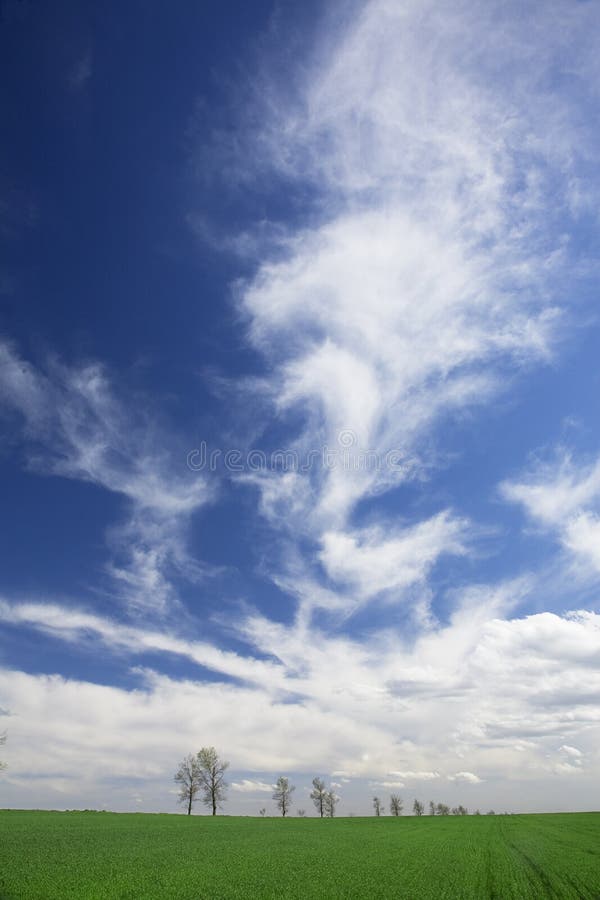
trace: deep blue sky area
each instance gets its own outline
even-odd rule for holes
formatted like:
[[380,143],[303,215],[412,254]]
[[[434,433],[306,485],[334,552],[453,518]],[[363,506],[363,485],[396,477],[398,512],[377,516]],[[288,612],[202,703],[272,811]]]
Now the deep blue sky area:
[[[1,805],[175,809],[171,768],[190,750],[214,743],[231,759],[231,812],[251,812],[268,802],[271,780],[285,770],[298,780],[299,796],[319,771],[342,797],[340,810],[357,811],[372,791],[425,792],[454,804],[469,790],[478,806],[587,805],[598,771],[600,488],[598,259],[598,24],[593,5],[550,0],[533,4],[334,0],[330,3],[133,0],[101,3],[0,0],[0,708]],[[131,760],[144,752],[144,769],[132,775]],[[38,797],[27,787],[30,772],[38,772]],[[48,748],[43,766],[34,748]]]
[[[223,193],[204,188],[189,154],[195,139],[195,107],[225,104],[227,87],[255,35],[267,25],[273,4],[182,3],[173,8],[154,2],[119,4],[4,4],[2,35],[2,100],[3,114],[2,177],[8,188],[15,240],[11,250],[11,276],[19,283],[19,296],[3,311],[4,325],[18,340],[54,347],[68,360],[101,354],[108,363],[126,367],[146,360],[152,378],[153,363],[168,371],[180,392],[188,380],[181,376],[182,357],[194,357],[199,364],[232,363],[231,349],[220,348],[222,323],[231,324],[225,288],[232,264],[200,251],[185,216],[200,210],[209,216],[223,204]],[[93,71],[83,90],[72,83],[79,66],[93,58]]]
[[[224,192],[212,188],[196,171],[193,155],[197,135],[196,108],[218,106],[225,124],[228,83],[273,13],[272,3],[179,3],[172,9],[161,3],[94,4],[3,3],[0,56],[4,137],[0,160],[6,220],[3,224],[3,271],[12,288],[2,298],[0,328],[25,354],[58,356],[65,364],[100,359],[134,388],[143,388],[180,423],[189,440],[180,447],[183,466],[186,452],[202,438],[216,404],[200,375],[213,366],[232,376],[257,367],[257,358],[242,341],[228,289],[237,261],[205,250],[186,221],[191,214],[220,215]],[[103,529],[122,501],[81,482],[51,480],[14,469],[21,459],[9,436],[3,452],[3,503],[16,511],[2,548],[4,588],[11,589],[17,576],[22,590],[79,593],[100,577]],[[233,216],[244,213],[244,197],[239,200],[225,199]],[[81,85],[72,82],[86,64],[94,68]],[[231,555],[214,548],[215,563]],[[216,515],[208,543],[216,530],[222,531]]]

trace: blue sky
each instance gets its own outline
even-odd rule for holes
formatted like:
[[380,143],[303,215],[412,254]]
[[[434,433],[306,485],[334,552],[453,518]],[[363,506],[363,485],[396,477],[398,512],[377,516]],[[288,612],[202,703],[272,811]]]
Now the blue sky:
[[232,764],[227,811],[253,814],[270,803],[271,784],[280,773],[291,776],[303,808],[311,778],[320,774],[339,791],[341,814],[369,812],[372,793],[518,811],[594,808],[600,704],[600,453],[597,289],[598,199],[598,25],[593,3],[547,2],[535,4],[371,2],[322,4],[204,3],[52,4],[6,1],[1,5],[0,46],[3,135],[0,152],[0,475],[3,501],[0,582],[0,731],[7,732],[0,786],[2,805],[177,810],[173,773],[184,754],[214,744]]

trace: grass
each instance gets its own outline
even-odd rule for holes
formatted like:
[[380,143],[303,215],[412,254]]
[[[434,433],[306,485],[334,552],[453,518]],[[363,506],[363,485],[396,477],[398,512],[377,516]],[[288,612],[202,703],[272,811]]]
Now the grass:
[[0,899],[5,900],[156,900],[219,900],[227,898],[370,898],[418,898],[469,900],[539,900],[543,898],[594,900],[600,899],[600,813],[465,817],[310,819],[273,819],[80,812],[0,811]]

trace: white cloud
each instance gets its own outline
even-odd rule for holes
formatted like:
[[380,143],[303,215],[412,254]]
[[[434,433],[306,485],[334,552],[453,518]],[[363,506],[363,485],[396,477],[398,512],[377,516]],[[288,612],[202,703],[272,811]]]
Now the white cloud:
[[549,753],[548,756],[551,761],[548,766],[549,771],[558,775],[576,775],[581,776],[584,771],[584,754],[576,748],[565,744],[558,748],[558,761],[555,754]]
[[559,752],[564,752],[568,756],[575,759],[580,759],[583,755],[581,751],[574,747],[563,745],[559,748]]
[[[348,614],[379,593],[426,581],[428,571],[441,553],[470,553],[469,528],[415,546],[410,564],[401,566],[404,536],[373,514],[371,531],[353,528],[357,505],[409,480],[418,483],[437,462],[438,427],[450,416],[462,416],[514,385],[524,371],[551,359],[569,324],[568,302],[578,264],[568,233],[579,210],[584,176],[597,152],[586,122],[590,102],[590,30],[598,32],[589,10],[560,2],[535,13],[514,4],[453,5],[371,1],[339,20],[332,12],[312,54],[283,81],[262,67],[252,98],[244,97],[248,125],[236,129],[237,171],[261,186],[275,173],[278,186],[307,187],[316,199],[310,214],[286,231],[274,222],[272,247],[259,246],[254,274],[235,286],[252,345],[263,354],[269,378],[261,384],[261,400],[270,399],[276,419],[302,424],[290,448],[301,456],[327,447],[345,451],[345,462],[301,472],[271,472],[241,477],[259,489],[262,512],[295,549],[302,540],[303,573],[293,552],[271,572],[278,585],[299,599],[305,618],[318,607]],[[567,47],[583,48],[569,72],[569,92],[560,77]],[[440,516],[408,525],[417,536],[445,520]],[[413,601],[419,622],[429,617],[425,590]],[[332,589],[315,569],[319,560],[336,587]],[[365,455],[374,455],[377,466],[358,465]],[[340,435],[353,435],[350,446],[342,445]]]
[[76,92],[83,91],[92,75],[93,67],[93,60],[91,51],[87,50],[78,60],[72,68],[68,76],[68,84],[71,91]]
[[162,613],[178,600],[168,572],[175,572],[193,582],[209,571],[190,557],[185,543],[190,515],[213,498],[213,488],[204,476],[191,472],[181,465],[174,471],[170,440],[152,418],[151,413],[132,398],[125,402],[120,400],[104,369],[96,364],[71,369],[51,361],[45,373],[19,357],[14,348],[5,342],[0,342],[0,407],[20,415],[29,466],[39,474],[65,477],[93,483],[124,497],[128,503],[128,516],[125,522],[108,530],[108,540],[114,554],[106,570],[114,579],[115,591],[133,608]]
[[373,787],[382,787],[388,789],[401,789],[405,787],[404,783],[400,781],[382,781],[374,781],[369,783]]
[[438,779],[440,778],[440,773],[428,771],[392,771],[388,774],[407,781],[428,781]]
[[477,784],[481,783],[482,779],[475,774],[470,772],[460,772],[448,776],[448,780],[453,781],[460,783],[471,784]]
[[[276,388],[279,410],[302,409],[306,415],[307,430],[298,446],[307,452],[325,445],[338,448],[338,435],[350,431],[357,441],[348,453],[350,465],[337,465],[309,486],[306,478],[294,484],[274,474],[268,481],[269,492],[279,491],[280,504],[296,525],[304,517],[317,526],[340,528],[356,501],[406,479],[415,466],[390,466],[388,454],[395,450],[402,461],[412,459],[421,439],[448,410],[483,402],[499,384],[493,372],[503,357],[535,358],[548,350],[554,314],[524,309],[521,297],[513,299],[494,280],[506,277],[490,270],[489,254],[482,260],[464,259],[468,249],[457,246],[457,223],[448,224],[448,234],[433,245],[435,231],[415,224],[386,212],[363,214],[328,225],[290,245],[291,260],[265,266],[244,294],[244,307],[251,317],[253,339],[269,356],[271,347],[287,347],[288,358],[279,369],[280,385]],[[381,465],[360,468],[353,461],[371,450]]]
[[563,452],[555,463],[536,466],[522,481],[507,481],[501,485],[501,490],[506,499],[522,504],[530,515],[545,525],[552,526],[571,521],[573,516],[579,514],[582,509],[600,500],[600,460],[590,465],[577,465],[569,453]]
[[10,604],[0,599],[0,621],[33,628],[51,636],[74,643],[87,644],[91,636],[115,653],[141,654],[155,652],[177,655],[224,676],[260,683],[265,690],[276,693],[284,687],[285,672],[282,667],[272,662],[254,659],[228,651],[223,651],[206,642],[188,640],[166,631],[153,631],[129,626],[73,608],[68,608],[48,603],[32,603]]
[[578,565],[596,574],[600,573],[600,460],[577,463],[569,453],[561,451],[556,462],[549,464],[540,464],[519,480],[504,482],[500,487],[503,497],[510,502],[521,504],[533,521],[557,536],[565,551],[575,559]]
[[400,591],[423,580],[441,554],[464,554],[463,536],[467,529],[467,523],[444,512],[409,529],[391,531],[376,527],[351,533],[327,532],[322,536],[322,547],[319,557],[329,577],[336,581],[348,584],[363,598],[373,596],[383,591]]
[[596,514],[582,512],[573,517],[566,525],[563,537],[563,545],[576,556],[586,561],[596,572],[600,574],[600,517]]
[[245,779],[239,782],[232,782],[231,785],[232,790],[244,793],[272,793],[274,789],[274,785],[248,779]]
[[[14,790],[23,791],[29,773],[39,765],[38,747],[45,747],[43,773],[46,779],[67,779],[67,791],[98,790],[110,778],[140,777],[139,790],[171,787],[172,769],[178,758],[211,740],[243,777],[234,783],[265,782],[251,774],[286,770],[297,777],[330,770],[334,777],[375,780],[382,785],[443,782],[494,785],[528,784],[530,792],[543,783],[554,805],[563,787],[551,779],[578,769],[583,784],[600,774],[597,748],[600,725],[600,616],[587,612],[561,617],[548,612],[515,619],[474,616],[469,633],[465,629],[466,610],[447,626],[430,630],[408,645],[391,629],[360,642],[253,619],[241,635],[274,660],[244,658],[206,643],[187,641],[175,635],[125,628],[107,620],[63,608],[4,604],[1,615],[6,623],[35,628],[90,649],[100,645],[118,653],[141,654],[145,649],[190,659],[236,681],[176,680],[139,668],[140,689],[132,690],[2,670],[0,692],[9,715],[3,720],[10,739],[4,749]],[[110,786],[111,803],[118,796]]]
[[[148,651],[195,662],[218,677],[178,680],[138,667],[136,690],[0,669],[0,688],[8,731],[8,796],[47,796],[119,798],[119,779],[140,781],[139,799],[168,793],[177,759],[208,741],[222,748],[240,774],[327,771],[388,786],[439,779],[449,792],[469,784],[482,795],[500,780],[520,797],[537,785],[545,803],[589,804],[589,785],[599,776],[600,623],[592,611],[509,617],[529,588],[525,581],[453,591],[449,621],[442,626],[427,613],[428,575],[442,554],[467,554],[476,526],[449,510],[393,524],[376,509],[377,496],[411,479],[417,486],[436,462],[440,424],[488,402],[528,368],[549,360],[569,320],[566,302],[578,274],[568,233],[578,212],[595,212],[597,188],[584,179],[595,160],[590,72],[598,29],[592,5],[557,2],[532,9],[497,3],[448,4],[371,0],[335,29],[291,78],[297,93],[284,97],[273,79],[262,79],[264,107],[253,105],[249,118],[262,123],[243,151],[254,174],[261,168],[318,199],[296,230],[263,222],[266,241],[237,240],[247,258],[257,248],[255,273],[235,288],[251,344],[263,354],[267,376],[253,386],[280,425],[292,422],[299,433],[290,450],[345,449],[348,463],[296,472],[240,476],[259,488],[262,511],[287,546],[265,569],[299,604],[292,625],[253,612],[230,627],[251,650],[246,656],[163,629],[124,627],[105,617],[53,604],[2,603],[0,613],[6,624],[137,661]],[[129,606],[166,610],[175,600],[170,569],[192,579],[203,574],[186,549],[189,517],[211,498],[211,486],[197,474],[172,475],[170,445],[133,401],[122,402],[101,366],[33,368],[4,343],[0,348],[0,400],[20,413],[31,451],[28,463],[39,471],[94,483],[125,498],[129,517],[108,535],[114,553],[109,570]],[[600,468],[569,465],[553,475],[504,486],[505,496],[522,503],[541,524],[557,531],[566,548],[596,563]],[[415,586],[416,635],[392,626],[354,639],[329,632],[314,610],[345,613],[383,593],[401,592]],[[364,499],[373,501],[366,528],[351,518]],[[560,775],[577,771],[579,786],[561,787]],[[367,451],[380,462],[372,468],[356,465]],[[235,787],[263,783],[246,776]]]

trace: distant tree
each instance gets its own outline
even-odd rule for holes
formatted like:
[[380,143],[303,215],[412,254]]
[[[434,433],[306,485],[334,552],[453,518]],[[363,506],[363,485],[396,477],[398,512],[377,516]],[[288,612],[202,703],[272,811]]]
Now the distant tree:
[[324,813],[326,817],[334,818],[335,814],[335,810],[340,798],[336,795],[334,791],[330,789],[330,790],[325,792],[324,801]]
[[397,817],[401,815],[403,810],[403,803],[399,795],[392,794],[390,798],[390,814]]
[[180,787],[178,802],[187,805],[187,814],[190,815],[192,810],[192,806],[196,799],[198,794],[201,789],[201,774],[197,756],[190,754],[182,760],[174,777],[175,781]]
[[458,815],[464,816],[468,815],[468,809],[462,805],[460,803],[457,809],[458,809]]
[[413,814],[416,816],[422,816],[424,812],[424,805],[419,801],[416,798],[413,804]]
[[204,747],[198,752],[197,757],[200,773],[200,781],[203,794],[203,803],[212,808],[212,816],[216,815],[217,808],[226,798],[227,784],[224,777],[225,770],[229,767],[229,763],[221,760],[214,747]]
[[265,809],[264,807],[259,810],[259,814],[262,818],[263,817],[266,815],[266,807]]
[[436,815],[436,809],[435,805],[433,801],[429,801],[429,815],[433,815],[432,816]]
[[492,809],[487,812],[487,815],[495,815],[495,811]]
[[375,796],[373,799],[373,806],[377,817],[381,816],[384,810],[384,807],[379,797]]
[[[6,743],[7,737],[7,735],[5,731],[4,733],[0,734],[0,746],[2,746]],[[1,760],[0,761],[0,771],[5,770],[3,769],[7,768],[7,763]]]
[[303,809],[298,809],[297,812],[297,816],[300,817],[306,817],[306,811]]
[[278,809],[280,809],[283,817],[288,813],[292,803],[291,796],[295,790],[295,786],[291,785],[288,778],[284,776],[279,776],[275,786],[273,798],[276,802]]
[[436,807],[436,815],[445,816],[450,815],[450,807],[442,803],[438,803]]
[[474,813],[474,815],[478,816],[481,815],[480,810],[478,809],[476,809]]
[[313,787],[310,796],[320,816],[323,817],[325,812],[325,796],[327,792],[325,783],[320,777],[315,777],[312,782]]

